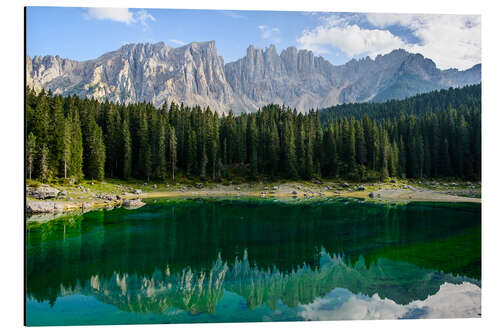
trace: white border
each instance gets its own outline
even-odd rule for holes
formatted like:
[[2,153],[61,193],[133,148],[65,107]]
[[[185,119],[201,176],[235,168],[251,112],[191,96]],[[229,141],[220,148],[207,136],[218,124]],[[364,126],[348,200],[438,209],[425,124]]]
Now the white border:
[[[290,323],[216,324],[104,326],[91,327],[93,331],[133,332],[138,329],[154,331],[184,332],[188,331],[221,332],[268,330],[286,330],[292,332],[300,332],[304,330],[364,332],[431,332],[442,330],[457,332],[475,332],[492,331],[500,326],[497,301],[500,297],[498,285],[499,269],[498,256],[499,252],[500,220],[495,206],[498,196],[499,183],[495,168],[500,166],[499,151],[500,108],[498,101],[500,97],[499,70],[499,37],[500,27],[499,6],[492,1],[426,0],[413,1],[395,0],[375,0],[327,1],[313,0],[292,2],[284,0],[274,1],[256,0],[249,2],[215,0],[207,1],[181,0],[174,1],[134,0],[68,1],[34,1],[4,2],[1,11],[2,37],[0,89],[2,100],[0,107],[1,163],[2,189],[0,193],[3,212],[1,235],[2,257],[0,288],[1,292],[1,324],[8,332],[22,330],[23,308],[23,236],[22,231],[23,211],[23,177],[22,173],[23,157],[23,96],[24,36],[23,5],[60,6],[83,6],[166,8],[280,10],[419,13],[482,14],[483,112],[483,269],[482,319],[381,321],[353,321]],[[86,331],[90,327],[30,328],[39,331]]]

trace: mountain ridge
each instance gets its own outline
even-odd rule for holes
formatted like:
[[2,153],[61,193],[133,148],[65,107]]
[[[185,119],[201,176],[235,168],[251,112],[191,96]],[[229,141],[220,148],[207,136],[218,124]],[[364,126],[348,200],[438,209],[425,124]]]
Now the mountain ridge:
[[189,105],[200,104],[221,112],[231,109],[236,113],[254,111],[269,103],[286,104],[302,112],[312,109],[353,102],[380,101],[391,99],[400,99],[436,89],[464,86],[481,82],[481,63],[462,71],[455,69],[439,70],[431,59],[399,49],[371,58],[352,59],[343,65],[336,65],[308,50],[299,50],[291,45],[279,53],[273,44],[264,49],[249,45],[245,56],[235,61],[225,64],[223,58],[217,54],[216,41],[194,42],[174,48],[161,42],[153,44],[148,43],[126,44],[116,50],[108,52],[95,59],[80,61],[53,56],[26,56],[26,81],[28,86],[37,89],[51,89],[54,93],[66,95],[75,94],[79,96],[128,104],[134,102],[150,102],[157,106],[175,101]]

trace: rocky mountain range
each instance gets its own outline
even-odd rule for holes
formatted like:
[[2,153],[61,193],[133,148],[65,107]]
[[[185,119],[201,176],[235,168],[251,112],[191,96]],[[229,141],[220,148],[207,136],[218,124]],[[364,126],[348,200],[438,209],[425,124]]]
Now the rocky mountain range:
[[269,103],[285,104],[303,111],[351,102],[380,101],[405,98],[416,94],[447,87],[458,87],[481,82],[481,64],[462,71],[456,69],[440,70],[431,59],[399,49],[372,59],[368,57],[350,61],[343,65],[333,65],[322,57],[317,57],[310,51],[289,47],[278,54],[274,44],[263,50],[250,45],[245,56],[237,61],[224,64],[223,58],[218,55],[215,41],[194,42],[181,47],[172,48],[162,42],[154,44],[127,44],[94,60],[82,61],[63,59],[58,56],[44,56],[26,57],[26,84],[38,90],[42,88],[64,95],[77,94],[78,96],[125,103],[147,101],[157,106],[174,101],[188,105],[198,104],[222,112],[232,109],[236,113],[255,110]]

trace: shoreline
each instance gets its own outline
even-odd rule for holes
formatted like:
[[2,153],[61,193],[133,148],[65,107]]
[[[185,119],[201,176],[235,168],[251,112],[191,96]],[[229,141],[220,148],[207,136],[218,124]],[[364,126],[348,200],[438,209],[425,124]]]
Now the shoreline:
[[[247,197],[280,198],[294,197],[299,199],[320,198],[353,198],[366,200],[372,202],[397,202],[401,203],[418,202],[460,202],[481,203],[481,197],[461,196],[451,192],[445,193],[430,187],[438,185],[404,182],[395,182],[371,184],[361,183],[350,185],[346,183],[330,182],[294,182],[229,185],[215,184],[205,186],[198,184],[194,186],[186,184],[166,185],[164,189],[159,189],[157,185],[145,185],[134,184],[136,189],[124,185],[102,182],[98,184],[88,182],[89,188],[81,186],[50,188],[56,191],[67,191],[72,195],[79,195],[76,200],[66,194],[63,198],[57,195],[53,198],[43,200],[33,199],[27,195],[27,206],[48,206],[47,211],[29,213],[25,222],[42,221],[68,213],[86,212],[97,209],[110,209],[123,206],[124,202],[128,203],[132,202],[139,203],[141,199],[158,198],[165,197],[169,198],[204,197]],[[475,188],[474,192],[469,190],[469,195],[480,195],[480,189],[468,184],[468,188]],[[125,208],[133,209],[140,207],[133,204]],[[461,185],[456,184],[455,188],[459,191]],[[460,193],[466,193],[462,189]]]

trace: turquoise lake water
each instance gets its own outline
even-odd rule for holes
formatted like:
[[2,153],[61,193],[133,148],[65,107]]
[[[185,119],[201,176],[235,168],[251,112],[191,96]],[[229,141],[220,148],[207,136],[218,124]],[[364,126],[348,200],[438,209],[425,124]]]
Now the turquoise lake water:
[[134,210],[119,208],[57,218],[48,222],[28,224],[26,240],[26,320],[28,326],[168,323],[234,322],[475,317],[481,316],[481,204],[424,203],[383,204],[343,199],[285,200],[238,198],[172,199],[147,200],[147,206]]

